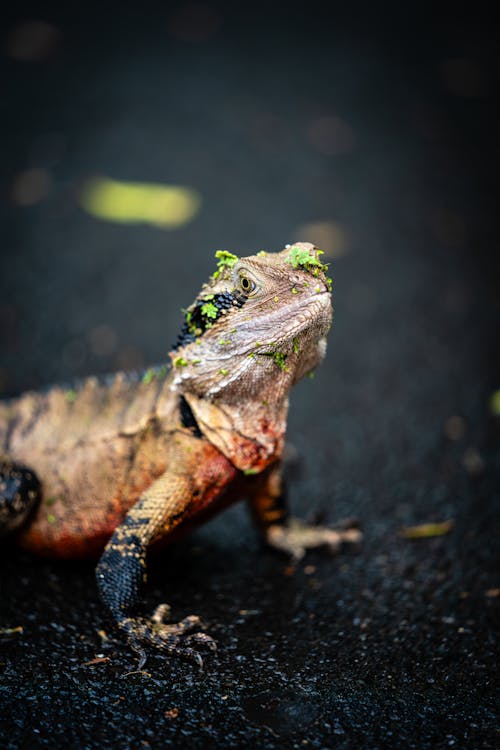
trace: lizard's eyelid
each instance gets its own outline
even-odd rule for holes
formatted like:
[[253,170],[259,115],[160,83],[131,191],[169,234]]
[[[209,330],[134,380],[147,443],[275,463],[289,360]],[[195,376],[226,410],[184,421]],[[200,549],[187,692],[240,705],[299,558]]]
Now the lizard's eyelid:
[[251,272],[244,267],[238,267],[235,271],[235,286],[244,292],[248,296],[255,295],[260,289],[260,285]]

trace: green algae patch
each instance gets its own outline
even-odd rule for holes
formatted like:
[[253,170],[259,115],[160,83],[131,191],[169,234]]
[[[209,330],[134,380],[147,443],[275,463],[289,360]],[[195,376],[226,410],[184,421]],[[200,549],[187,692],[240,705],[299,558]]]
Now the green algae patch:
[[67,390],[65,394],[65,398],[68,403],[74,403],[76,400],[78,395],[76,391],[72,389],[68,390]]
[[193,318],[192,320],[193,315],[193,311],[188,309],[185,313],[185,320],[189,331],[192,335],[196,337],[202,335],[202,329],[194,323]]
[[281,370],[285,371],[289,370],[288,369],[286,365],[287,354],[286,354],[282,352],[275,352],[272,356],[275,363]]
[[184,367],[188,365],[188,361],[184,358],[179,356],[174,359],[173,362],[174,367]]
[[[328,270],[328,265],[321,263],[315,255],[311,255],[308,249],[303,248],[296,246],[291,246],[286,262],[290,264],[294,269],[303,268],[310,272],[315,269],[325,272]],[[317,249],[316,254],[323,254],[323,251]]]
[[208,301],[203,304],[200,309],[202,316],[209,319],[216,320],[219,314],[217,308],[213,302]]
[[316,256],[324,253],[320,250],[316,250],[315,254],[311,254],[308,249],[302,248],[298,246],[291,246],[288,256],[285,261],[295,269],[303,269],[310,273],[314,276],[318,276],[321,272],[325,275],[326,283],[330,289],[332,285],[332,280],[326,275],[328,271],[328,265],[321,262]]
[[223,250],[219,250],[215,252],[215,257],[218,261],[217,265],[217,269],[212,276],[215,281],[226,269],[232,269],[234,265],[238,262],[239,258],[234,254],[228,251]]

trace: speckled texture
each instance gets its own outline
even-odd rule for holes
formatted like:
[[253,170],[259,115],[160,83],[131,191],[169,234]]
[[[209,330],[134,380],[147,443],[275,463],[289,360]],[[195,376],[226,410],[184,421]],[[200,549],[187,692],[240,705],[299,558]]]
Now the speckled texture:
[[[494,696],[498,684],[495,639],[500,598],[486,594],[499,587],[495,516],[498,499],[498,420],[490,414],[490,396],[500,385],[492,363],[498,332],[498,279],[488,249],[498,246],[496,183],[497,122],[492,116],[495,48],[486,18],[409,14],[406,6],[382,16],[340,14],[333,22],[290,12],[287,21],[223,9],[220,29],[204,43],[173,38],[170,11],[101,17],[88,5],[78,18],[45,17],[60,26],[62,50],[51,62],[30,64],[4,59],[6,112],[1,127],[9,150],[1,164],[5,198],[20,169],[47,168],[53,183],[47,197],[32,207],[3,202],[3,237],[0,261],[0,364],[4,394],[140,360],[160,362],[181,327],[180,311],[213,268],[213,251],[222,247],[242,254],[296,239],[298,224],[334,219],[346,231],[348,253],[333,262],[335,317],[328,358],[313,382],[301,383],[292,399],[289,436],[301,459],[291,467],[290,498],[294,511],[304,516],[326,512],[331,520],[354,515],[362,521],[366,537],[360,550],[334,559],[314,552],[293,575],[281,557],[260,551],[243,506],[235,507],[153,561],[146,603],[150,610],[166,598],[179,616],[200,612],[220,647],[200,675],[193,666],[152,655],[141,673],[135,657],[104,627],[91,565],[40,561],[1,545],[0,628],[22,627],[24,632],[0,639],[0,744],[5,747],[236,748],[493,748],[498,740]],[[170,233],[151,227],[121,227],[92,220],[75,205],[78,184],[96,172],[118,178],[182,183],[198,188],[205,201],[198,217],[187,227]],[[334,114],[350,125],[351,148],[330,156],[317,148],[317,118]],[[482,82],[473,97],[452,92],[446,59],[473,59]],[[450,534],[412,542],[398,533],[403,526],[449,519],[456,521]],[[106,323],[115,332],[116,349],[95,345],[95,329]]]

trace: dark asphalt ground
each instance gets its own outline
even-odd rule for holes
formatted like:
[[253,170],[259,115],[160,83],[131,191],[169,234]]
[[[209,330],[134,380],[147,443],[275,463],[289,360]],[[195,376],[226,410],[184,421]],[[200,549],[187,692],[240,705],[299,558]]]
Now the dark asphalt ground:
[[[284,559],[260,550],[243,506],[236,506],[154,561],[145,603],[148,611],[166,598],[179,616],[199,612],[220,646],[200,674],[192,665],[151,655],[144,669],[105,623],[90,565],[38,561],[2,543],[0,628],[23,628],[0,642],[0,747],[5,748],[411,748],[494,748],[498,739],[496,718],[498,591],[499,418],[492,413],[492,395],[500,386],[494,360],[498,343],[499,276],[492,260],[498,252],[498,122],[493,116],[496,50],[489,18],[399,10],[371,13],[362,8],[324,17],[289,9],[283,17],[255,7],[207,6],[129,12],[107,5],[106,16],[89,5],[62,16],[47,11],[27,15],[51,25],[19,37],[20,17],[6,17],[2,45],[2,248],[0,260],[0,394],[7,396],[57,380],[162,361],[180,326],[181,312],[213,268],[213,252],[221,247],[244,255],[259,249],[278,250],[292,240],[322,237],[332,265],[336,316],[327,360],[314,379],[299,385],[293,395],[288,437],[302,457],[290,477],[291,504],[298,516],[359,517],[366,535],[359,549],[337,557],[314,553],[292,574]],[[197,189],[204,200],[198,216],[172,232],[148,225],[120,225],[92,218],[77,205],[81,185],[96,174],[124,180],[180,184]],[[413,541],[400,536],[402,527],[449,520],[455,523],[447,535]]]

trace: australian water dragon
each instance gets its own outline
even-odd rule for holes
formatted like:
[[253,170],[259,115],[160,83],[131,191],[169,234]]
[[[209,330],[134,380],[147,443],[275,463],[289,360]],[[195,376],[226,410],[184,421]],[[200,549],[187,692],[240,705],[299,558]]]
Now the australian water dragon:
[[21,547],[38,554],[62,558],[100,557],[96,573],[99,592],[115,623],[138,651],[151,644],[165,652],[201,662],[200,648],[214,649],[214,641],[201,630],[200,618],[194,615],[169,623],[169,608],[162,604],[150,619],[136,614],[145,577],[147,549],[173,538],[239,498],[246,497],[266,542],[299,559],[307,548],[325,544],[336,550],[342,542],[356,542],[361,535],[356,528],[311,527],[287,516],[282,490],[281,467],[290,389],[295,382],[315,369],[324,356],[332,315],[330,281],[316,248],[308,243],[297,243],[278,253],[263,253],[240,259],[226,251],[218,251],[218,268],[188,310],[176,345],[170,353],[171,366],[155,367],[140,375],[120,373],[100,380],[91,376],[72,389],[55,386],[44,392],[30,392],[0,404],[0,533],[15,532]]

